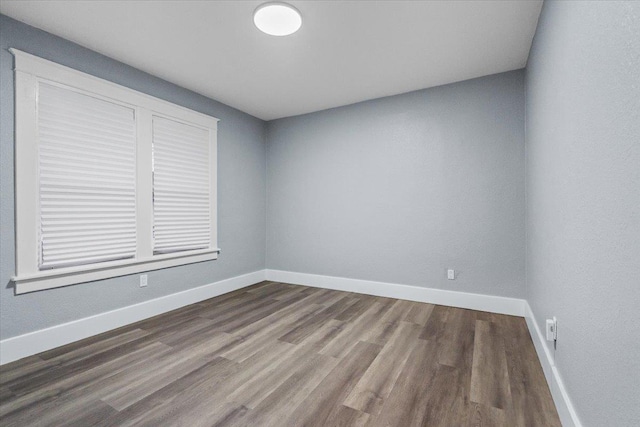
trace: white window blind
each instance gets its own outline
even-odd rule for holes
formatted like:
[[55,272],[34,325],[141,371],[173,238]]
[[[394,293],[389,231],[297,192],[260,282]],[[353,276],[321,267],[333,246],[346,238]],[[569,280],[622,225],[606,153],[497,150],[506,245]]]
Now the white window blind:
[[40,242],[39,267],[43,269],[102,262],[133,257],[136,252],[136,164],[135,155],[136,127],[134,109],[50,84],[40,83],[37,100]]
[[217,133],[218,119],[46,60],[10,47],[14,56],[15,100],[15,273],[12,279],[19,294],[217,259]]
[[154,254],[206,248],[211,247],[211,199],[210,195],[212,160],[210,150],[210,130],[155,116],[153,120],[153,216]]

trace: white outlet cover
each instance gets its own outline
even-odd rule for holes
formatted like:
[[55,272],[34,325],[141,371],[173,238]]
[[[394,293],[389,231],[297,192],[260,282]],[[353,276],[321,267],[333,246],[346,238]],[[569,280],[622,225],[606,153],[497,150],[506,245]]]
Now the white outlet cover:
[[140,287],[146,287],[148,282],[148,276],[145,274],[141,275],[140,276]]
[[447,272],[447,279],[450,280],[454,280],[455,278],[455,270],[451,269],[448,269]]
[[546,337],[547,341],[555,341],[557,338],[557,321],[555,317],[552,319],[546,319]]

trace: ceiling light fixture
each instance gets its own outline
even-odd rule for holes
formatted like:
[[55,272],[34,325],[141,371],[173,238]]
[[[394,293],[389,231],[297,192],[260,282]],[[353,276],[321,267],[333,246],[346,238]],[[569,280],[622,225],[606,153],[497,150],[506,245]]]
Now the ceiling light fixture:
[[302,24],[302,20],[300,12],[295,8],[289,4],[278,2],[271,2],[260,5],[254,12],[253,20],[258,29],[267,34],[275,36],[286,36],[294,33],[299,30]]

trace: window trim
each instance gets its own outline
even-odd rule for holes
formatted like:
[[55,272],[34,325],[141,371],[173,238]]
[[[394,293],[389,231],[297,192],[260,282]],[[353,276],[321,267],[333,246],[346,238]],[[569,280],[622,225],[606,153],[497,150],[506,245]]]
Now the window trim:
[[[219,251],[217,244],[217,127],[218,119],[35,56],[10,47],[15,59],[15,194],[16,275],[11,279],[15,284],[15,293],[19,294],[187,264],[217,259]],[[135,109],[136,125],[136,219],[137,241],[136,258],[46,270],[39,270],[38,265],[38,163],[36,99],[38,81],[46,81]],[[152,119],[153,115],[166,117],[209,130],[211,148],[210,152],[211,176],[210,196],[211,200],[211,237],[210,248],[164,254],[153,255],[153,217],[151,161]]]

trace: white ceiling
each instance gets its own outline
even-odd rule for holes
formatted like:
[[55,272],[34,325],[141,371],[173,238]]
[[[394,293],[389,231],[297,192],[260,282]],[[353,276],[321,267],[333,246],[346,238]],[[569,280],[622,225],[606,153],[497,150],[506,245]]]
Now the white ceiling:
[[55,34],[142,70],[266,120],[290,116],[521,68],[525,66],[543,0],[483,1],[290,1],[304,16],[301,30],[289,37],[273,37],[262,33],[253,26],[252,12],[262,1],[22,1],[0,0],[0,13]]

